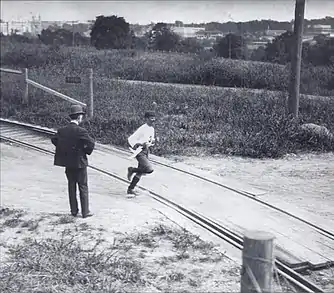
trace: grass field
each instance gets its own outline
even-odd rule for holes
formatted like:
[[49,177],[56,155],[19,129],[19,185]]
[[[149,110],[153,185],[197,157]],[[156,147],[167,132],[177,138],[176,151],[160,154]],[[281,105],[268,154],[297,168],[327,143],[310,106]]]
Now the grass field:
[[[210,85],[226,87],[239,87],[287,91],[289,81],[290,67],[277,64],[209,57],[204,55],[154,52],[146,52],[131,50],[98,50],[88,47],[78,47],[74,48],[62,47],[49,47],[44,45],[15,43],[3,40],[1,44],[1,66],[36,68],[45,68],[49,71],[54,69],[53,65],[57,65],[57,71],[62,72],[74,69],[77,74],[85,74],[88,68],[93,68],[97,75],[105,77],[119,77],[125,79],[172,83]],[[334,90],[332,76],[334,76],[334,67],[307,67],[303,66],[301,74],[301,93],[320,95],[334,95]]]
[[[216,87],[163,84],[144,82],[134,82],[115,80],[95,75],[94,90],[94,109],[95,117],[85,125],[94,136],[103,143],[110,143],[121,146],[126,146],[126,137],[142,123],[144,110],[153,109],[153,102],[157,103],[156,110],[158,114],[157,131],[161,140],[154,150],[157,155],[174,154],[193,154],[197,152],[230,154],[254,157],[278,157],[288,152],[307,151],[333,151],[333,142],[310,138],[300,137],[298,127],[301,122],[310,122],[323,125],[334,132],[334,99],[326,98],[302,96],[300,103],[300,117],[298,121],[290,119],[285,113],[286,93],[261,90],[235,89]],[[69,104],[36,89],[30,89],[31,104],[28,108],[19,104],[22,94],[22,83],[19,76],[2,74],[1,84],[2,98],[2,117],[13,118],[54,128],[64,125],[68,120],[67,115]],[[31,69],[29,75],[31,79],[81,101],[86,101],[88,94],[88,80],[84,78],[81,85],[65,84],[65,76],[74,72],[61,72],[57,66],[52,69]]]
[[[334,149],[333,141],[301,135],[299,131],[300,124],[306,122],[320,124],[334,132],[334,94],[330,87],[334,68],[315,67],[302,69],[301,91],[312,94],[332,94],[332,98],[309,97],[301,96],[299,119],[292,119],[286,115],[286,104],[289,67],[275,64],[222,59],[210,59],[190,54],[137,52],[129,50],[109,51],[98,51],[92,48],[58,48],[32,44],[15,44],[4,41],[1,45],[1,66],[14,69],[29,67],[29,78],[80,101],[86,101],[89,93],[88,74],[89,68],[94,68],[94,109],[95,117],[85,125],[94,136],[102,142],[125,146],[127,136],[142,123],[144,111],[153,108],[153,102],[158,103],[155,109],[158,114],[157,131],[162,142],[154,148],[154,152],[159,155],[169,154],[220,153],[254,157],[278,157],[288,152],[309,151],[330,151]],[[32,103],[27,107],[20,105],[24,86],[22,77],[1,73],[1,116],[56,128],[65,124],[68,120],[67,115],[69,104],[32,87],[29,93]],[[77,85],[65,83],[65,76],[80,76],[83,82]],[[125,78],[136,82],[115,80],[115,78]]]

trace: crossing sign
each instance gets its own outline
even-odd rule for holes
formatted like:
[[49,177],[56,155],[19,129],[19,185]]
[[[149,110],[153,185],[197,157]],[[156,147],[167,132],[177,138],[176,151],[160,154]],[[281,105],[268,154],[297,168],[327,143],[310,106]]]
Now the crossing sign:
[[81,78],[76,76],[72,77],[66,77],[66,83],[72,83],[77,84],[81,83]]

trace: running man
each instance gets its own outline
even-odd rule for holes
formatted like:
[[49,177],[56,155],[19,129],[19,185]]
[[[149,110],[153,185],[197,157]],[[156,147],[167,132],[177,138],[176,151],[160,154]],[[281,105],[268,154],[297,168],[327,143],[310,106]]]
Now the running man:
[[[128,169],[127,178],[131,182],[126,193],[130,196],[134,196],[138,194],[133,190],[139,181],[142,175],[150,174],[154,171],[148,159],[149,149],[150,146],[154,145],[155,139],[155,131],[153,125],[155,121],[155,116],[154,112],[146,112],[145,115],[146,123],[141,126],[128,138],[128,142],[132,149],[139,152],[136,156],[138,163],[138,168],[130,167]],[[136,175],[132,178],[133,173]]]

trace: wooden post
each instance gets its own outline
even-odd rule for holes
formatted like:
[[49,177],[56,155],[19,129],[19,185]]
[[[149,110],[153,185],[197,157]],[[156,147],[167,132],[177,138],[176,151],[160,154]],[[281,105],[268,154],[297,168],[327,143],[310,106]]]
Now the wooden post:
[[89,99],[87,105],[88,103],[88,117],[91,118],[93,117],[93,112],[94,106],[93,102],[94,102],[93,83],[93,70],[94,69],[90,68],[89,83]]
[[289,92],[288,105],[288,110],[289,114],[293,114],[296,117],[298,117],[299,103],[300,81],[302,50],[303,26],[304,18],[305,4],[305,0],[296,0],[295,7],[294,33],[293,37],[294,39],[294,44],[291,62],[291,72]]
[[231,33],[229,33],[229,42],[228,40],[229,44],[229,59],[231,59]]
[[272,293],[272,282],[274,259],[274,247],[273,243],[274,239],[273,235],[269,233],[260,231],[250,231],[245,233],[244,240],[242,258],[243,260],[241,278],[241,293],[251,293],[255,292],[260,293]]
[[29,85],[27,81],[28,79],[28,70],[29,69],[25,68],[24,76],[24,80],[25,88],[23,96],[23,104],[28,105],[29,103]]

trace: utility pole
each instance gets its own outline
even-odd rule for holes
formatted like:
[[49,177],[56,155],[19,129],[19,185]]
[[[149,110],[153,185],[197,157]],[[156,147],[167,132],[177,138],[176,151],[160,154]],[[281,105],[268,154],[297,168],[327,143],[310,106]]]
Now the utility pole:
[[229,59],[231,59],[231,33],[229,33]]
[[[229,37],[228,41],[229,47],[229,59],[231,59],[232,52],[231,39],[231,30],[229,30]],[[234,21],[230,14],[227,15],[230,20],[233,21]]]
[[74,48],[74,21],[72,21],[72,45]]
[[305,0],[296,0],[295,5],[294,36],[293,34],[294,44],[291,62],[291,71],[289,91],[288,104],[288,110],[289,114],[293,114],[293,116],[298,117],[299,104],[300,82],[301,67],[302,51],[302,42],[303,34],[304,18],[305,4]]

